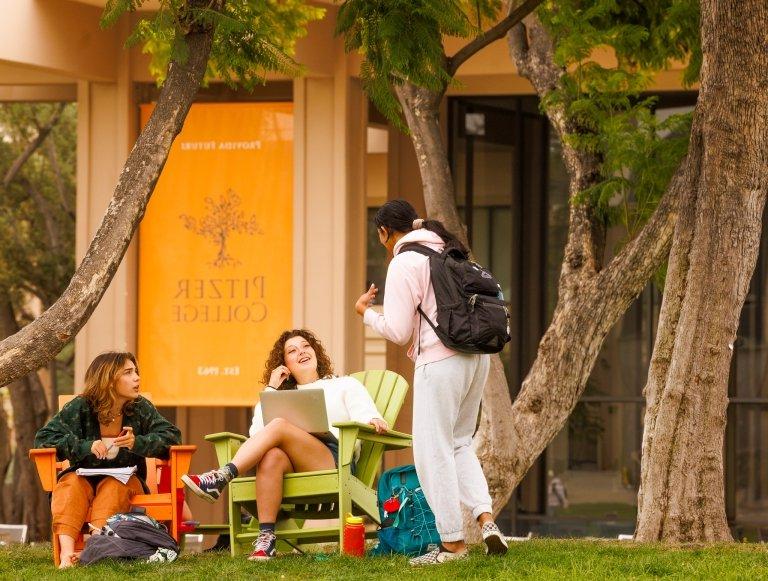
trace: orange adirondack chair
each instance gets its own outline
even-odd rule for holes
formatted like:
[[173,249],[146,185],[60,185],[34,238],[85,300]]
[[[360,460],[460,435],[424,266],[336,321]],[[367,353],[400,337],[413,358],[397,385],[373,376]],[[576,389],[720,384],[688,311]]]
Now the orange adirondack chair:
[[[189,532],[193,529],[182,524],[182,514],[184,502],[184,486],[179,477],[189,471],[192,455],[197,448],[193,445],[171,446],[169,460],[147,458],[147,485],[152,493],[133,496],[130,505],[144,507],[148,515],[167,524],[169,532],[174,539],[180,543],[184,533]],[[56,452],[54,448],[31,449],[28,456],[34,461],[43,489],[48,492],[53,492],[59,472],[69,467],[69,461],[56,461]],[[60,563],[60,549],[58,536],[52,533],[52,538],[54,563],[57,567]],[[76,396],[59,396],[59,408]],[[84,541],[82,531],[76,542],[76,551],[83,548]],[[150,394],[141,394],[146,398],[151,400]]]

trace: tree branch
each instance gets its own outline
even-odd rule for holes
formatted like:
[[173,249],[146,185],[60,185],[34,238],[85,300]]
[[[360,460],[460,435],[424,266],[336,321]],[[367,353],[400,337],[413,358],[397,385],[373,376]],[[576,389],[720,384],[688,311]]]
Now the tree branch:
[[54,143],[50,140],[46,142],[46,156],[47,156],[54,175],[54,180],[59,197],[59,200],[62,210],[74,220],[76,216],[68,199],[72,194],[71,189],[65,184],[63,175]]
[[40,128],[36,137],[29,143],[25,149],[14,161],[4,176],[2,183],[3,188],[7,188],[10,183],[14,180],[18,173],[26,162],[40,146],[53,128],[58,122],[66,104],[61,103],[52,116],[46,125]]
[[474,39],[463,47],[452,57],[448,59],[447,71],[452,78],[455,74],[460,66],[475,54],[493,42],[504,37],[510,29],[511,29],[541,4],[543,0],[525,0],[514,9],[510,6],[509,14],[494,26],[484,33]]
[[[561,88],[566,70],[555,63],[554,56],[555,47],[552,37],[535,14],[529,14],[523,21],[510,30],[508,40],[510,52],[520,75],[528,79],[534,87],[540,99],[544,99],[553,92]],[[576,292],[584,275],[588,278],[601,271],[605,240],[605,225],[593,208],[582,205],[573,205],[569,214],[568,239],[565,250],[564,268],[562,272],[560,295]],[[560,139],[562,146],[562,155],[569,177],[569,197],[572,199],[600,179],[599,170],[602,161],[598,155],[575,148],[568,142],[567,135],[584,132],[582,128],[576,126],[570,117],[565,103],[558,101],[547,106],[545,113]]]
[[51,211],[49,203],[38,189],[34,185],[30,180],[22,177],[21,181],[29,196],[33,201],[43,219],[48,237],[48,244],[49,252],[54,253],[59,253],[61,245],[60,242],[61,238],[57,224],[56,219]]

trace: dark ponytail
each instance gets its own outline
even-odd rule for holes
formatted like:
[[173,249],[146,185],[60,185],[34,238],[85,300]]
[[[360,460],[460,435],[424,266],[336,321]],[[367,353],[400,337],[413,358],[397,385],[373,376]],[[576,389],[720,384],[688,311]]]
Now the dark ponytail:
[[422,228],[435,232],[445,242],[445,251],[456,250],[462,253],[465,257],[469,257],[469,251],[457,237],[448,231],[442,223],[437,220],[427,219],[422,223]]
[[[418,219],[418,215],[410,203],[403,199],[389,200],[379,209],[374,217],[374,223],[377,228],[384,228],[390,232],[397,232],[405,234],[413,231],[413,222]],[[457,250],[466,256],[470,255],[469,251],[456,236],[449,232],[439,220],[425,219],[420,227],[434,232],[444,241],[446,251]]]

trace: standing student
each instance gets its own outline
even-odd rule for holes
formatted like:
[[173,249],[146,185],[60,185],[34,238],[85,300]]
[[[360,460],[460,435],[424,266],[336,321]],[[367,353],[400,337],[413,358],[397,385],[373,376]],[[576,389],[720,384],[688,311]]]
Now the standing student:
[[417,243],[439,252],[455,248],[469,254],[461,242],[438,221],[420,219],[412,206],[405,200],[391,200],[379,209],[374,219],[380,241],[393,256],[387,271],[383,314],[370,308],[378,289],[373,285],[358,300],[354,308],[364,321],[386,339],[403,346],[411,341],[408,355],[415,363],[413,414],[413,446],[416,469],[427,500],[436,517],[436,524],[442,543],[437,549],[411,560],[412,565],[436,564],[467,556],[460,505],[465,504],[479,522],[488,554],[504,554],[508,550],[505,538],[493,520],[491,500],[487,483],[472,444],[482,393],[489,369],[489,355],[459,353],[445,346],[428,323],[420,320],[419,307],[432,322],[436,322],[437,306],[431,283],[428,256],[402,249],[406,244]]

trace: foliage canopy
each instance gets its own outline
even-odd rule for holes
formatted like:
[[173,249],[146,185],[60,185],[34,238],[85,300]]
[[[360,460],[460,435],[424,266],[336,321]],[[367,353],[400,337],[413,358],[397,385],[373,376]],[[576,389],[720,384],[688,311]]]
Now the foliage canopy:
[[[655,75],[675,62],[687,62],[682,79],[687,87],[697,81],[701,62],[698,0],[545,0],[536,13],[553,39],[555,64],[563,69],[559,87],[542,99],[542,110],[561,105],[567,114],[569,133],[563,137],[569,144],[599,156],[602,180],[579,195],[574,202],[594,205],[607,223],[623,223],[630,239],[650,216],[687,149],[691,114],[675,115],[662,120],[655,115],[657,99],[647,96]],[[486,0],[345,0],[340,7],[336,33],[344,36],[347,50],[362,54],[361,78],[371,100],[397,126],[407,131],[393,87],[405,80],[438,93],[456,81],[449,75],[443,41],[444,36],[475,38],[501,18],[506,2]]]
[[[47,306],[64,291],[74,271],[75,221],[75,203],[76,105],[68,104],[62,109],[60,118],[46,139],[24,164],[15,179],[8,184],[0,201],[0,290],[11,294],[17,304],[23,304],[22,293],[36,296]],[[0,106],[0,167],[4,176],[11,165],[37,136],[40,129],[54,117],[60,104],[19,103]]]
[[[264,82],[267,72],[277,72],[293,76],[301,72],[301,66],[292,58],[297,40],[306,35],[306,27],[311,22],[322,18],[325,13],[324,9],[308,5],[302,0],[240,0],[236,1],[214,0],[160,0],[160,7],[153,17],[140,20],[127,42],[128,46],[141,44],[144,52],[151,55],[150,71],[159,83],[163,82],[171,59],[185,60],[187,51],[183,36],[197,26],[211,26],[215,29],[206,79],[220,79],[232,87],[240,85],[249,90]],[[102,28],[114,24],[123,14],[138,9],[147,0],[108,0],[101,20]]]
[[624,224],[629,238],[635,235],[651,214],[687,150],[691,119],[691,113],[680,114],[661,119],[654,113],[658,99],[646,96],[656,73],[676,62],[687,62],[682,77],[683,84],[689,86],[697,81],[701,64],[698,0],[645,0],[641,2],[627,2],[616,0],[546,0],[537,13],[553,39],[555,63],[567,71],[558,90],[552,92],[542,103],[544,109],[552,105],[563,105],[574,130],[565,138],[575,147],[592,152],[600,157],[602,180],[578,196],[575,203],[592,203],[610,223]]
[[381,112],[401,129],[405,130],[401,108],[391,86],[407,80],[416,85],[441,93],[453,80],[447,69],[443,41],[444,36],[467,38],[478,36],[484,27],[498,18],[503,3],[499,0],[345,0],[340,7],[336,27],[336,35],[344,35],[346,51],[359,51],[364,58],[361,68],[361,77],[365,91]]

